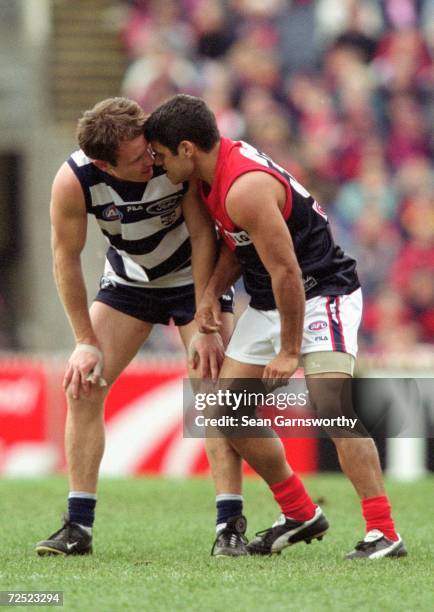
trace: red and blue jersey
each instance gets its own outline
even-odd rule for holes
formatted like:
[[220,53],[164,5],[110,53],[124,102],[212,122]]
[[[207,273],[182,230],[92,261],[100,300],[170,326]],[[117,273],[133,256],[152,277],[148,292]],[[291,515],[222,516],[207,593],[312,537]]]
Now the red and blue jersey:
[[307,299],[318,296],[336,296],[350,294],[359,287],[355,260],[345,254],[334,242],[326,214],[305,188],[290,174],[266,155],[245,142],[221,138],[218,158],[213,181],[209,189],[203,182],[199,182],[199,191],[224,240],[236,254],[241,264],[246,291],[251,297],[251,306],[260,310],[270,310],[276,308],[269,274],[259,257],[247,231],[235,225],[227,213],[225,204],[227,195],[235,180],[247,172],[262,171],[274,176],[285,187],[286,199],[282,213],[291,235],[297,259],[303,275],[303,280]]

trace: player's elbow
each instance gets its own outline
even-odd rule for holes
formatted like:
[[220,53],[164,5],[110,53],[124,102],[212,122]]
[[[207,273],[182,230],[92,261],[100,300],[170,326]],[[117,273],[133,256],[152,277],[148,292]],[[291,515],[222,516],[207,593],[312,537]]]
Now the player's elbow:
[[75,268],[76,266],[80,266],[80,255],[81,251],[74,249],[68,249],[63,246],[61,242],[53,241],[52,244],[52,252],[53,268],[55,275],[65,270]]

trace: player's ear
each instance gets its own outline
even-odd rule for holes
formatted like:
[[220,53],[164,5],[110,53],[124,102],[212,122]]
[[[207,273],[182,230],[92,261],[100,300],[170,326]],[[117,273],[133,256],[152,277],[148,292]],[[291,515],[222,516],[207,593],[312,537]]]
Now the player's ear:
[[185,140],[180,143],[178,148],[178,152],[183,154],[184,156],[185,157],[190,159],[193,155],[195,147],[195,145],[190,141]]
[[109,173],[110,170],[112,166],[108,162],[101,160],[92,160],[95,166],[96,166],[101,170],[107,173]]

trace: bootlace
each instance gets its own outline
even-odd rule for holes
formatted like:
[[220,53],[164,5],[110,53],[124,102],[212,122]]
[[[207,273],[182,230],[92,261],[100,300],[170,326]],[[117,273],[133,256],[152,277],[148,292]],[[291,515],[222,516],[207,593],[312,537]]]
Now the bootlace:
[[356,550],[360,551],[364,551],[372,547],[375,542],[377,541],[369,541],[367,542],[363,540],[361,540],[356,544],[355,549]]
[[57,536],[61,534],[63,532],[65,532],[67,537],[69,538],[69,535],[72,525],[69,521],[63,524],[61,528],[52,534],[48,539],[53,539]]
[[218,534],[215,540],[212,548],[211,553],[212,554],[216,546],[219,541],[224,545],[232,548],[236,548],[237,544],[240,542],[246,544],[248,539],[243,535],[231,530],[224,530]]
[[263,544],[268,544],[272,538],[272,537],[274,533],[274,527],[272,527],[256,532],[256,534],[255,535],[260,537]]

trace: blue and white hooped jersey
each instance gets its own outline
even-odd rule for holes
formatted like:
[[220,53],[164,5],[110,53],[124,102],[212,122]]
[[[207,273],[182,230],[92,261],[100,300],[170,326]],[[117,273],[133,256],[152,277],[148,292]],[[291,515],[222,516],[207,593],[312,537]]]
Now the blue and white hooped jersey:
[[121,181],[97,168],[82,150],[77,150],[66,160],[82,186],[88,213],[94,215],[102,232],[110,245],[106,255],[104,276],[118,283],[152,288],[182,286],[192,283],[191,262],[191,246],[188,232],[182,212],[181,201],[187,189],[187,184],[172,185],[162,169],[154,167],[154,177],[147,182]]

